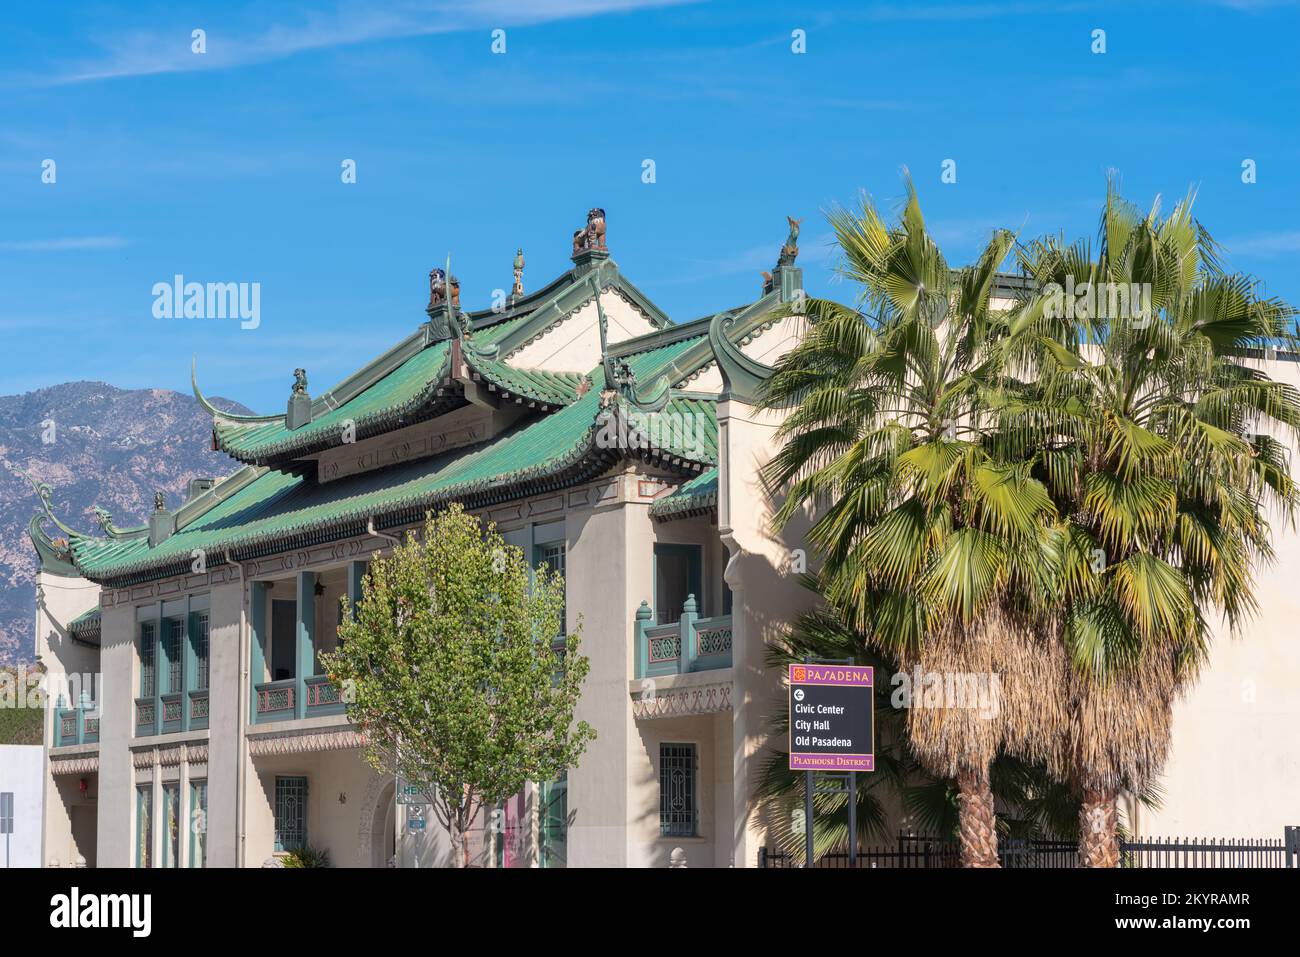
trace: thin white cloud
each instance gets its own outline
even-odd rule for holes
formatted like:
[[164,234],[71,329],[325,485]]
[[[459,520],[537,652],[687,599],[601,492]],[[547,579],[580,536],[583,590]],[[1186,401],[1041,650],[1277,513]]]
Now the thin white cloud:
[[1221,243],[1230,256],[1243,255],[1257,256],[1261,258],[1296,253],[1300,253],[1300,230],[1291,230],[1240,237],[1226,240]]
[[858,14],[861,19],[881,21],[954,21],[995,19],[1024,16],[1042,13],[1059,14],[1088,9],[1088,5],[1081,3],[1051,3],[1000,2],[996,3],[902,4],[875,4],[862,8]]
[[49,239],[0,241],[0,251],[23,252],[56,252],[119,249],[127,245],[127,240],[118,236],[87,236],[85,237],[69,237]]
[[409,2],[383,9],[367,4],[339,4],[329,13],[307,11],[297,23],[276,23],[257,31],[238,34],[224,32],[215,25],[206,29],[206,52],[193,53],[190,32],[139,31],[121,34],[102,43],[106,53],[102,58],[58,67],[52,75],[26,78],[29,85],[65,85],[127,77],[234,68],[282,59],[305,52],[378,41],[473,30],[525,26],[548,22],[688,4],[699,0],[477,0],[471,3],[436,0],[432,2]]

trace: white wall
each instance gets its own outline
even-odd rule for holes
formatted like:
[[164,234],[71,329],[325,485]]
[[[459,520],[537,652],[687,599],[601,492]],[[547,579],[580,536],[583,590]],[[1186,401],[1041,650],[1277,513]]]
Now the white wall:
[[0,745],[0,792],[13,792],[14,818],[13,834],[0,835],[0,867],[40,867],[43,824],[42,788],[44,769],[44,751],[40,745]]
[[[1175,707],[1171,752],[1160,782],[1166,794],[1160,810],[1138,809],[1135,830],[1145,835],[1282,839],[1284,826],[1300,824],[1300,642],[1296,638],[1296,622],[1300,620],[1300,592],[1295,585],[1300,564],[1300,533],[1273,515],[1275,562],[1256,571],[1258,613],[1235,640],[1224,626],[1216,627],[1209,659],[1198,681]],[[1300,386],[1300,363],[1275,361],[1250,363],[1277,380]],[[1292,448],[1292,474],[1300,472],[1300,450]]]

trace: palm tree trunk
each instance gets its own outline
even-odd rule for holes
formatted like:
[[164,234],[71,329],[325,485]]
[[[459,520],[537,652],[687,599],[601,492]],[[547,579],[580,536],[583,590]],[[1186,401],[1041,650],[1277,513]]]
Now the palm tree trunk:
[[998,856],[998,845],[993,797],[989,782],[988,767],[964,770],[957,775],[959,810],[959,831],[962,866],[974,868],[996,868],[1000,866]]
[[1117,794],[1115,790],[1089,789],[1084,791],[1080,814],[1080,863],[1082,867],[1115,868],[1119,866],[1119,847],[1117,837]]

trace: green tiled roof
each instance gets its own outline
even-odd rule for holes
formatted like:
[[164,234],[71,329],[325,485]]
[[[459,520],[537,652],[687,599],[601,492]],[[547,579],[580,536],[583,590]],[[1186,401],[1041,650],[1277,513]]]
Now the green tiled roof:
[[100,640],[101,611],[97,604],[96,606],[78,616],[69,622],[68,629],[70,633],[76,640],[84,643],[98,645]]
[[[449,340],[433,341],[432,325],[425,325],[414,335],[312,401],[312,422],[290,431],[283,414],[251,416],[214,413],[214,440],[218,449],[247,464],[276,466],[339,445],[344,421],[353,420],[357,440],[435,416],[463,403],[455,392],[441,393],[448,369]],[[645,296],[621,275],[613,261],[604,261],[588,271],[570,270],[538,292],[508,305],[504,314],[488,310],[460,313],[460,320],[468,332],[466,356],[489,381],[511,382],[510,392],[548,406],[566,404],[577,398],[574,391],[581,372],[557,373],[511,368],[503,360],[590,300],[596,288],[619,291],[641,309],[657,327],[671,327],[669,321]]]
[[[303,476],[268,470],[152,547],[146,538],[112,539],[75,535],[69,541],[77,568],[90,579],[123,584],[179,573],[188,567],[197,548],[205,551],[209,567],[224,562],[228,551],[236,560],[363,534],[370,519],[385,528],[418,522],[427,510],[457,499],[471,508],[585,480],[605,471],[621,457],[630,454],[651,459],[688,475],[717,464],[717,425],[713,401],[691,396],[674,397],[663,411],[698,417],[694,441],[684,441],[671,429],[664,434],[666,448],[647,450],[603,449],[595,441],[604,377],[600,369],[592,373],[593,388],[579,400],[547,417],[514,428],[483,444],[324,484]],[[628,362],[639,381],[649,381],[671,367],[694,342],[693,338],[629,357]]]
[[718,488],[718,469],[712,468],[681,484],[672,492],[656,500],[651,506],[651,516],[662,521],[686,517],[708,511],[716,507]]
[[374,384],[336,408],[314,417],[311,422],[295,430],[287,429],[282,417],[271,421],[243,421],[221,417],[213,419],[217,447],[244,462],[264,465],[291,451],[306,454],[339,444],[345,421],[352,420],[358,439],[403,425],[408,416],[413,420],[420,409],[434,403],[447,371],[448,341],[442,341],[423,348]]
[[[197,549],[205,552],[208,567],[365,535],[369,527],[398,528],[420,522],[427,511],[457,500],[474,509],[594,479],[627,458],[640,458],[683,476],[686,482],[652,506],[652,515],[661,520],[693,514],[716,506],[718,453],[717,396],[683,391],[700,370],[719,357],[718,340],[738,352],[736,342],[770,327],[776,296],[680,326],[669,326],[609,348],[608,362],[628,365],[636,384],[606,391],[604,365],[590,371],[591,386],[578,395],[584,374],[512,368],[502,358],[543,331],[568,308],[597,287],[631,289],[609,263],[581,275],[571,274],[507,317],[465,315],[472,331],[468,339],[432,341],[429,325],[313,402],[313,421],[290,433],[282,416],[243,417],[215,414],[214,429],[219,445],[250,465],[175,511],[175,531],[152,546],[146,533],[82,535],[56,522],[69,539],[63,555],[85,578],[118,586],[186,573]],[[287,460],[338,444],[345,419],[355,422],[358,440],[431,417],[465,402],[456,390],[448,388],[454,342],[468,370],[506,394],[533,399],[547,414],[530,413],[508,430],[481,444],[321,483],[311,469],[278,470]]]
[[562,406],[577,400],[577,388],[586,373],[572,372],[554,372],[545,370],[515,368],[500,360],[483,358],[466,352],[466,362],[474,372],[503,391],[551,405]]

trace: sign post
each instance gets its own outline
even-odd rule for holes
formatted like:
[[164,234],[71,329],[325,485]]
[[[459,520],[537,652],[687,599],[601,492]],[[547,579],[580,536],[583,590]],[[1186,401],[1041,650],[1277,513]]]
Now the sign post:
[[813,866],[813,819],[814,771],[848,772],[850,844],[850,865],[856,865],[856,772],[874,770],[874,680],[872,667],[835,664],[802,663],[789,665],[789,768],[806,772],[805,817],[806,841],[806,866]]

